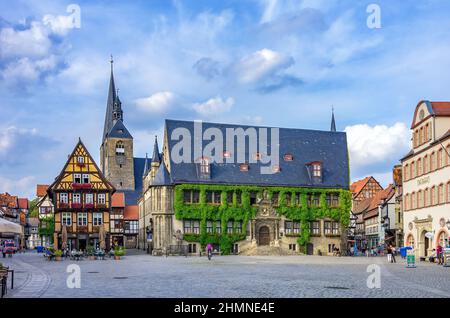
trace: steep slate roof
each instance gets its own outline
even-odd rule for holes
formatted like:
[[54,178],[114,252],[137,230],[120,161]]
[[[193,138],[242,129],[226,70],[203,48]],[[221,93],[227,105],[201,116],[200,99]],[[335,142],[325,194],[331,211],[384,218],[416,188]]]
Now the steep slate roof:
[[39,197],[44,197],[46,195],[46,191],[49,185],[37,185],[36,192],[36,196]]
[[113,113],[114,103],[116,99],[116,90],[115,86],[113,73],[112,64],[111,65],[111,71],[109,88],[108,93],[107,104],[107,108],[105,118],[103,137],[103,142],[111,129],[113,125],[113,117],[112,119]]
[[123,138],[130,139],[134,138],[132,136],[125,126],[121,120],[117,120],[113,127],[111,128],[107,134],[108,137],[115,138]]
[[[170,157],[171,178],[173,183],[196,183],[266,185],[281,186],[289,186],[349,189],[349,171],[346,133],[342,132],[335,132],[299,129],[279,128],[280,157],[279,162],[281,171],[274,174],[261,174],[259,169],[263,166],[262,162],[249,163],[249,172],[240,172],[240,163],[229,163],[219,164],[215,163],[211,165],[211,176],[209,180],[198,178],[197,167],[195,163],[184,163],[175,164]],[[176,128],[187,128],[191,134],[191,145],[193,150],[194,130],[194,122],[188,121],[166,120],[166,132],[169,137]],[[314,184],[309,176],[306,164],[315,161],[323,162],[323,182],[319,184]],[[226,128],[241,128],[246,129],[252,126],[210,123],[202,122],[203,131],[211,127],[218,128],[226,136]],[[293,161],[284,161],[283,154],[293,154]],[[177,142],[168,138],[169,153]],[[249,153],[248,145],[246,145],[246,158],[249,159]],[[268,135],[270,135],[270,127],[253,127],[257,128],[268,128]],[[194,162],[194,154],[192,150],[191,159]],[[270,137],[269,137],[267,143],[270,150]],[[203,141],[203,148],[209,141]],[[233,156],[237,151],[232,152]]]
[[155,136],[155,139],[153,153],[152,162],[161,162],[161,157],[159,151],[158,143],[157,138],[157,136]]
[[138,205],[127,205],[124,210],[124,220],[139,220],[139,212]]
[[170,185],[172,182],[171,178],[167,169],[164,163],[165,162],[162,162],[159,167],[156,173],[154,180],[152,181],[151,185],[158,186]]

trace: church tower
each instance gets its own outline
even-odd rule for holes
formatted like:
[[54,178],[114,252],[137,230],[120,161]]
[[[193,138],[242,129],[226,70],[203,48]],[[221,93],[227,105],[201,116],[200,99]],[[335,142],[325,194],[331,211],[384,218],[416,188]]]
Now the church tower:
[[113,60],[111,56],[111,72],[105,118],[104,128],[100,150],[100,163],[101,169],[106,178],[118,191],[123,190],[135,190],[133,149],[133,138],[123,123],[123,114],[121,102],[115,87],[113,71]]

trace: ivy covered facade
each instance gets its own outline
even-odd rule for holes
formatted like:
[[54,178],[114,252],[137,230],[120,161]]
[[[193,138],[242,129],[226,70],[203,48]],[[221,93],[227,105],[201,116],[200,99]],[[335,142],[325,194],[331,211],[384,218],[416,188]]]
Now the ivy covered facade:
[[[351,208],[351,195],[349,191],[349,171],[347,146],[345,133],[333,131],[319,131],[288,129],[279,129],[279,159],[277,164],[272,164],[270,173],[262,173],[261,167],[268,166],[265,153],[253,149],[250,142],[246,144],[246,159],[242,164],[205,156],[195,159],[196,154],[192,153],[192,162],[174,160],[173,156],[179,145],[169,138],[179,129],[195,134],[198,130],[193,122],[166,121],[163,149],[160,154],[156,141],[151,166],[143,175],[144,190],[139,202],[141,229],[139,247],[150,250],[157,255],[182,247],[192,254],[200,254],[210,242],[217,251],[223,254],[233,253],[251,255],[263,253],[276,255],[305,253],[310,254],[331,254],[335,248],[343,249]],[[240,129],[234,125],[205,123],[199,131],[204,132],[211,128],[226,135],[228,129]],[[239,150],[225,148],[222,143],[219,147],[222,156],[227,159]]]

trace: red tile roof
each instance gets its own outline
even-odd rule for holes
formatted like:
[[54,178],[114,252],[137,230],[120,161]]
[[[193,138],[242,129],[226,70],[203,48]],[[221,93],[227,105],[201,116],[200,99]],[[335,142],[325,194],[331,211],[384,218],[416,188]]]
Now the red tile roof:
[[112,207],[115,208],[124,208],[125,206],[125,197],[124,193],[120,192],[115,192],[112,196]]
[[450,116],[450,102],[431,102],[432,107],[435,114],[435,115],[440,116]]
[[28,199],[24,198],[19,198],[18,200],[18,204],[20,209],[28,209]]
[[350,191],[354,194],[355,194],[359,193],[362,189],[367,183],[371,178],[371,176],[369,176],[365,178],[364,179],[353,182],[350,187]]
[[124,220],[139,220],[139,210],[137,205],[129,205],[125,207],[124,214]]
[[46,194],[46,190],[47,192],[48,185],[44,184],[38,184],[36,188],[36,196],[39,197],[44,197]]
[[373,198],[366,200],[370,200],[370,204],[368,206],[365,211],[364,218],[369,218],[377,215],[378,213],[378,205],[379,207],[381,201],[388,200],[390,200],[395,193],[395,189],[391,183],[386,189],[378,191]]
[[17,196],[13,196],[6,192],[7,193],[1,194],[0,195],[0,206],[2,206],[10,208],[18,208],[18,203]]

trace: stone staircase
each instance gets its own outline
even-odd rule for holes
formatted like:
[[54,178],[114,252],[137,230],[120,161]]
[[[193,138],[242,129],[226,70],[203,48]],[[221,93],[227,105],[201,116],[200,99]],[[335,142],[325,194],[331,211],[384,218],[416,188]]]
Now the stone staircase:
[[281,256],[294,255],[298,255],[298,253],[284,249],[280,247],[270,246],[252,246],[240,251],[239,255],[252,256]]

